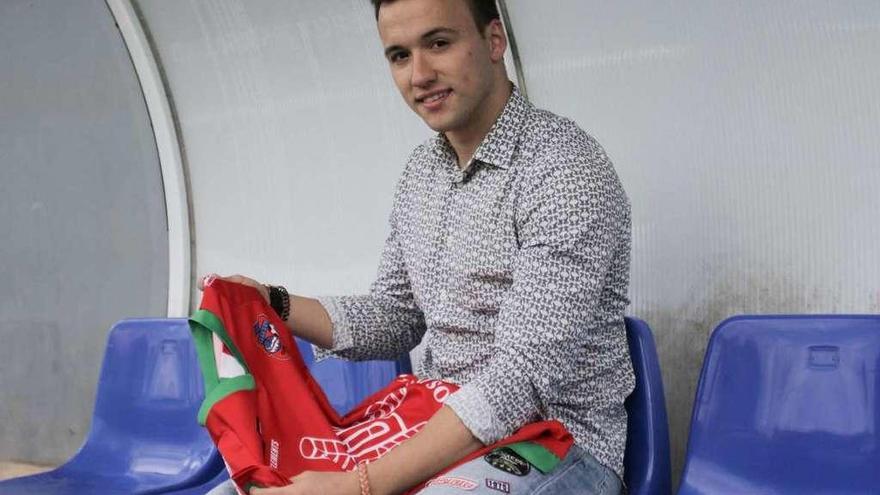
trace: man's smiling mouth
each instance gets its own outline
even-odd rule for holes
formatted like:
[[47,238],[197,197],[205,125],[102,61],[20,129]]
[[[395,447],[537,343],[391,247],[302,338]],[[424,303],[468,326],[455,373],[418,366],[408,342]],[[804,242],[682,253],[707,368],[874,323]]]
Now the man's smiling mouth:
[[416,101],[421,104],[428,106],[431,106],[444,100],[453,92],[450,88],[446,90],[433,92],[427,95],[416,98]]

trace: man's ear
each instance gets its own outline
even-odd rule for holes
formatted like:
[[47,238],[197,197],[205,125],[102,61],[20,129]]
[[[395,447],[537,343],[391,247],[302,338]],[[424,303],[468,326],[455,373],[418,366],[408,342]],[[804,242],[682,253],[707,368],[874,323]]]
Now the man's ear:
[[486,26],[485,30],[486,38],[490,44],[490,59],[496,63],[503,60],[504,54],[507,48],[507,39],[503,24],[500,19],[494,19]]

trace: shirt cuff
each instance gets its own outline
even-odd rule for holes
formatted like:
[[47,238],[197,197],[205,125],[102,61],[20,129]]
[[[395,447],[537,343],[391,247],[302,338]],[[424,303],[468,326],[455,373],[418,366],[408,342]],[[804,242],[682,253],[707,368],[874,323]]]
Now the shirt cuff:
[[443,403],[452,409],[472,435],[485,445],[492,444],[508,435],[508,428],[499,420],[495,409],[485,396],[474,383],[464,385]]
[[351,326],[344,311],[339,303],[338,297],[326,296],[316,298],[321,305],[322,305],[329,316],[332,327],[332,346],[328,349],[324,349],[312,343],[312,346],[315,362],[331,357],[334,357],[338,351],[349,349],[353,347],[353,336],[351,330]]

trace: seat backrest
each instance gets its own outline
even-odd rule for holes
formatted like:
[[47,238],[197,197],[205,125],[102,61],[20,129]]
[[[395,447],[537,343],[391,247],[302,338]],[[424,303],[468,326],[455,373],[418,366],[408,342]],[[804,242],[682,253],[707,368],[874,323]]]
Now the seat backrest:
[[82,448],[63,468],[67,472],[93,472],[143,478],[158,477],[167,480],[179,479],[188,483],[198,483],[209,480],[222,464],[206,431],[195,420],[204,394],[202,377],[186,319],[128,319],[118,323],[111,329],[98,382],[96,402],[90,432]]
[[696,395],[681,494],[740,493],[761,494],[878,493],[880,485],[880,382],[880,316],[747,316],[731,318],[721,323],[712,335],[706,354]]
[[375,361],[353,362],[331,357],[315,362],[311,345],[297,337],[297,345],[305,363],[309,368],[312,375],[321,386],[330,402],[339,414],[343,415],[352,409],[373,393],[383,388],[400,374],[411,373],[411,367],[408,355],[402,356],[398,361]]
[[626,401],[628,420],[627,442],[624,462],[625,466],[625,482],[631,495],[668,495],[671,489],[668,424],[664,392],[658,357],[652,333],[648,325],[643,320],[627,317],[626,322],[627,337],[636,381],[635,390]]

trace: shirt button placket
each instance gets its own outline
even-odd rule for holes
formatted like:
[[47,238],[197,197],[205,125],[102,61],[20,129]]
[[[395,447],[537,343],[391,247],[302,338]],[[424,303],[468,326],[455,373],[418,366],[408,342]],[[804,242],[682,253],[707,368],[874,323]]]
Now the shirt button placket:
[[450,173],[449,184],[445,191],[443,202],[441,206],[441,210],[438,241],[438,259],[442,258],[441,254],[446,248],[450,227],[451,217],[454,213],[454,199],[456,194],[456,190],[461,181],[462,176],[462,172],[457,168]]

